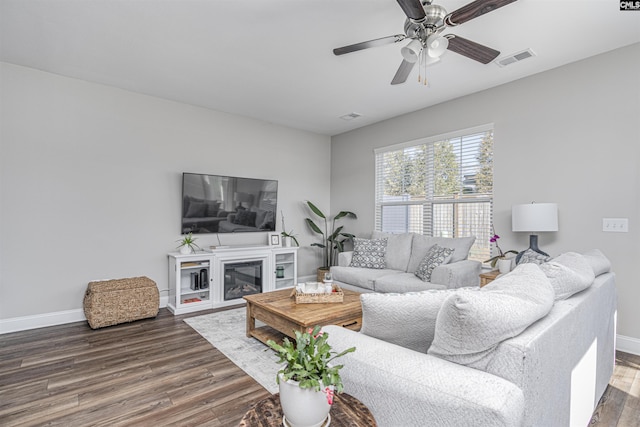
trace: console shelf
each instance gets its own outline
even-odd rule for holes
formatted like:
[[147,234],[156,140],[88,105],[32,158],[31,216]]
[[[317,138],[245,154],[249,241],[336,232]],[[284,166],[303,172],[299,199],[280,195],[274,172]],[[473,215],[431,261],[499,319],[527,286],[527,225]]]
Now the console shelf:
[[227,298],[235,298],[225,300],[225,265],[249,262],[261,262],[261,293],[286,288],[295,287],[297,280],[297,247],[246,246],[222,248],[211,251],[199,251],[193,254],[186,255],[174,252],[168,254],[169,262],[169,299],[168,308],[176,315],[214,308],[238,304],[245,301],[241,297],[237,298],[233,295]]

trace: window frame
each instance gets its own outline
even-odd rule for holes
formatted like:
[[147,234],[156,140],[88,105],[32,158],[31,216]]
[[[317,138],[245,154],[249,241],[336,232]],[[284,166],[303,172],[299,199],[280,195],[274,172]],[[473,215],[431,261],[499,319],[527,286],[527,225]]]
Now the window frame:
[[[478,205],[484,219],[472,226],[481,227],[480,232],[475,232],[476,240],[470,254],[470,259],[474,259],[482,262],[491,256],[491,248],[489,240],[493,229],[493,205],[494,193],[492,184],[491,193],[481,193],[468,197],[464,195],[464,185],[462,180],[460,193],[449,197],[434,196],[434,178],[425,177],[426,180],[424,198],[413,200],[383,201],[384,183],[385,175],[380,175],[385,164],[380,156],[386,154],[414,148],[421,151],[423,145],[432,153],[427,155],[427,167],[425,174],[431,168],[429,173],[433,174],[434,163],[433,148],[437,143],[472,136],[477,134],[491,132],[495,144],[495,129],[493,123],[483,125],[474,127],[379,148],[374,150],[374,210],[374,229],[382,232],[383,224],[383,211],[385,207],[398,206],[414,206],[421,210],[422,218],[416,221],[417,226],[412,226],[407,219],[406,225],[408,233],[420,229],[419,233],[432,236],[437,225],[434,221],[434,207],[450,204],[453,210],[451,224],[452,235],[447,237],[464,237],[472,234],[460,234],[459,229],[460,221],[454,216],[459,210],[453,206],[462,206],[466,204],[484,204],[484,206]],[[491,179],[493,183],[493,148],[491,154]],[[464,173],[458,173],[458,178],[464,178]],[[461,147],[461,153],[464,153],[464,147]],[[464,165],[459,165],[459,172]]]

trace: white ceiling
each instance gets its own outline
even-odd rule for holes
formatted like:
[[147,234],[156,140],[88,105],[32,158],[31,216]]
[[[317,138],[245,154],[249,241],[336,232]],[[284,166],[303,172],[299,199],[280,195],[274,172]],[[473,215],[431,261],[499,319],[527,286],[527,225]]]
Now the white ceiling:
[[[530,48],[537,56],[501,69],[494,63],[484,65],[448,51],[438,63],[427,68],[429,87],[417,83],[417,66],[404,85],[389,85],[401,60],[400,49],[404,42],[334,57],[333,48],[403,32],[404,15],[396,0],[0,0],[0,57],[2,61],[163,98],[245,116],[326,135],[333,135],[495,86],[640,41],[640,11],[620,11],[618,0],[521,0],[444,32],[459,35],[501,51],[500,58]],[[435,0],[450,12],[472,0]],[[338,117],[355,112],[363,117],[347,122]]]

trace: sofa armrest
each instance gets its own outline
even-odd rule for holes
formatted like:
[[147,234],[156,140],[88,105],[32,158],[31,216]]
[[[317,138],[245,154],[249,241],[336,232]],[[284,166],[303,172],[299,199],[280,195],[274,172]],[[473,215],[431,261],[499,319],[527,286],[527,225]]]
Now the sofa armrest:
[[475,286],[479,286],[480,281],[481,263],[478,261],[468,260],[464,260],[453,263],[442,265],[435,268],[432,273],[430,283],[443,285],[450,289],[455,288]]
[[346,251],[338,253],[338,266],[344,267],[348,267],[350,265],[353,254],[353,251]]
[[521,389],[514,384],[500,377],[385,342],[339,326],[326,326],[322,329],[329,334],[329,344],[338,352],[354,345],[357,350],[342,357],[338,361],[345,366],[340,370],[345,392],[357,398],[367,406],[380,426],[407,426],[411,425],[504,427],[521,425],[524,412],[524,397]]
[[380,426],[407,426],[411,425],[504,427],[521,425],[524,408],[524,399],[522,390],[512,383],[497,376],[440,359],[430,355],[414,351],[392,344],[337,326],[326,326],[322,329],[329,334],[329,343],[337,353],[354,345],[357,350],[340,358],[339,363],[344,365],[340,372],[347,393],[359,399],[369,408]]

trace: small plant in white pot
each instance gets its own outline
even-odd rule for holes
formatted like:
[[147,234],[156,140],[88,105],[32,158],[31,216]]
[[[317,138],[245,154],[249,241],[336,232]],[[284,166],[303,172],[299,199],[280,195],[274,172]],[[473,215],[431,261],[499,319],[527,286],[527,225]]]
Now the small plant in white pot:
[[179,248],[181,254],[190,254],[195,253],[196,249],[200,249],[200,247],[195,243],[196,239],[192,235],[192,233],[186,235],[181,239],[176,241],[181,244],[176,248]]
[[285,337],[281,346],[272,340],[267,341],[268,345],[277,352],[280,359],[278,363],[286,362],[284,366],[278,371],[277,380],[279,385],[280,399],[286,425],[293,427],[318,427],[324,424],[328,417],[333,401],[334,393],[340,393],[343,389],[343,384],[339,372],[343,365],[332,365],[331,361],[348,353],[355,351],[355,346],[338,353],[331,351],[331,347],[327,342],[328,334],[321,332],[319,325],[304,332],[295,331],[296,338],[294,342]]
[[281,235],[283,238],[283,246],[286,247],[291,247],[291,242],[294,241],[296,246],[299,246],[299,242],[297,239],[296,235],[293,234],[293,230],[292,230],[288,232],[286,231],[284,215],[281,211],[281,215],[282,229]]
[[490,262],[491,267],[495,268],[497,263],[500,273],[506,273],[510,272],[512,260],[505,256],[510,253],[517,254],[519,253],[514,250],[510,250],[503,252],[498,244],[498,240],[500,236],[496,234],[494,228],[494,235],[490,239],[490,243],[494,243],[499,254],[495,256],[484,262]]

